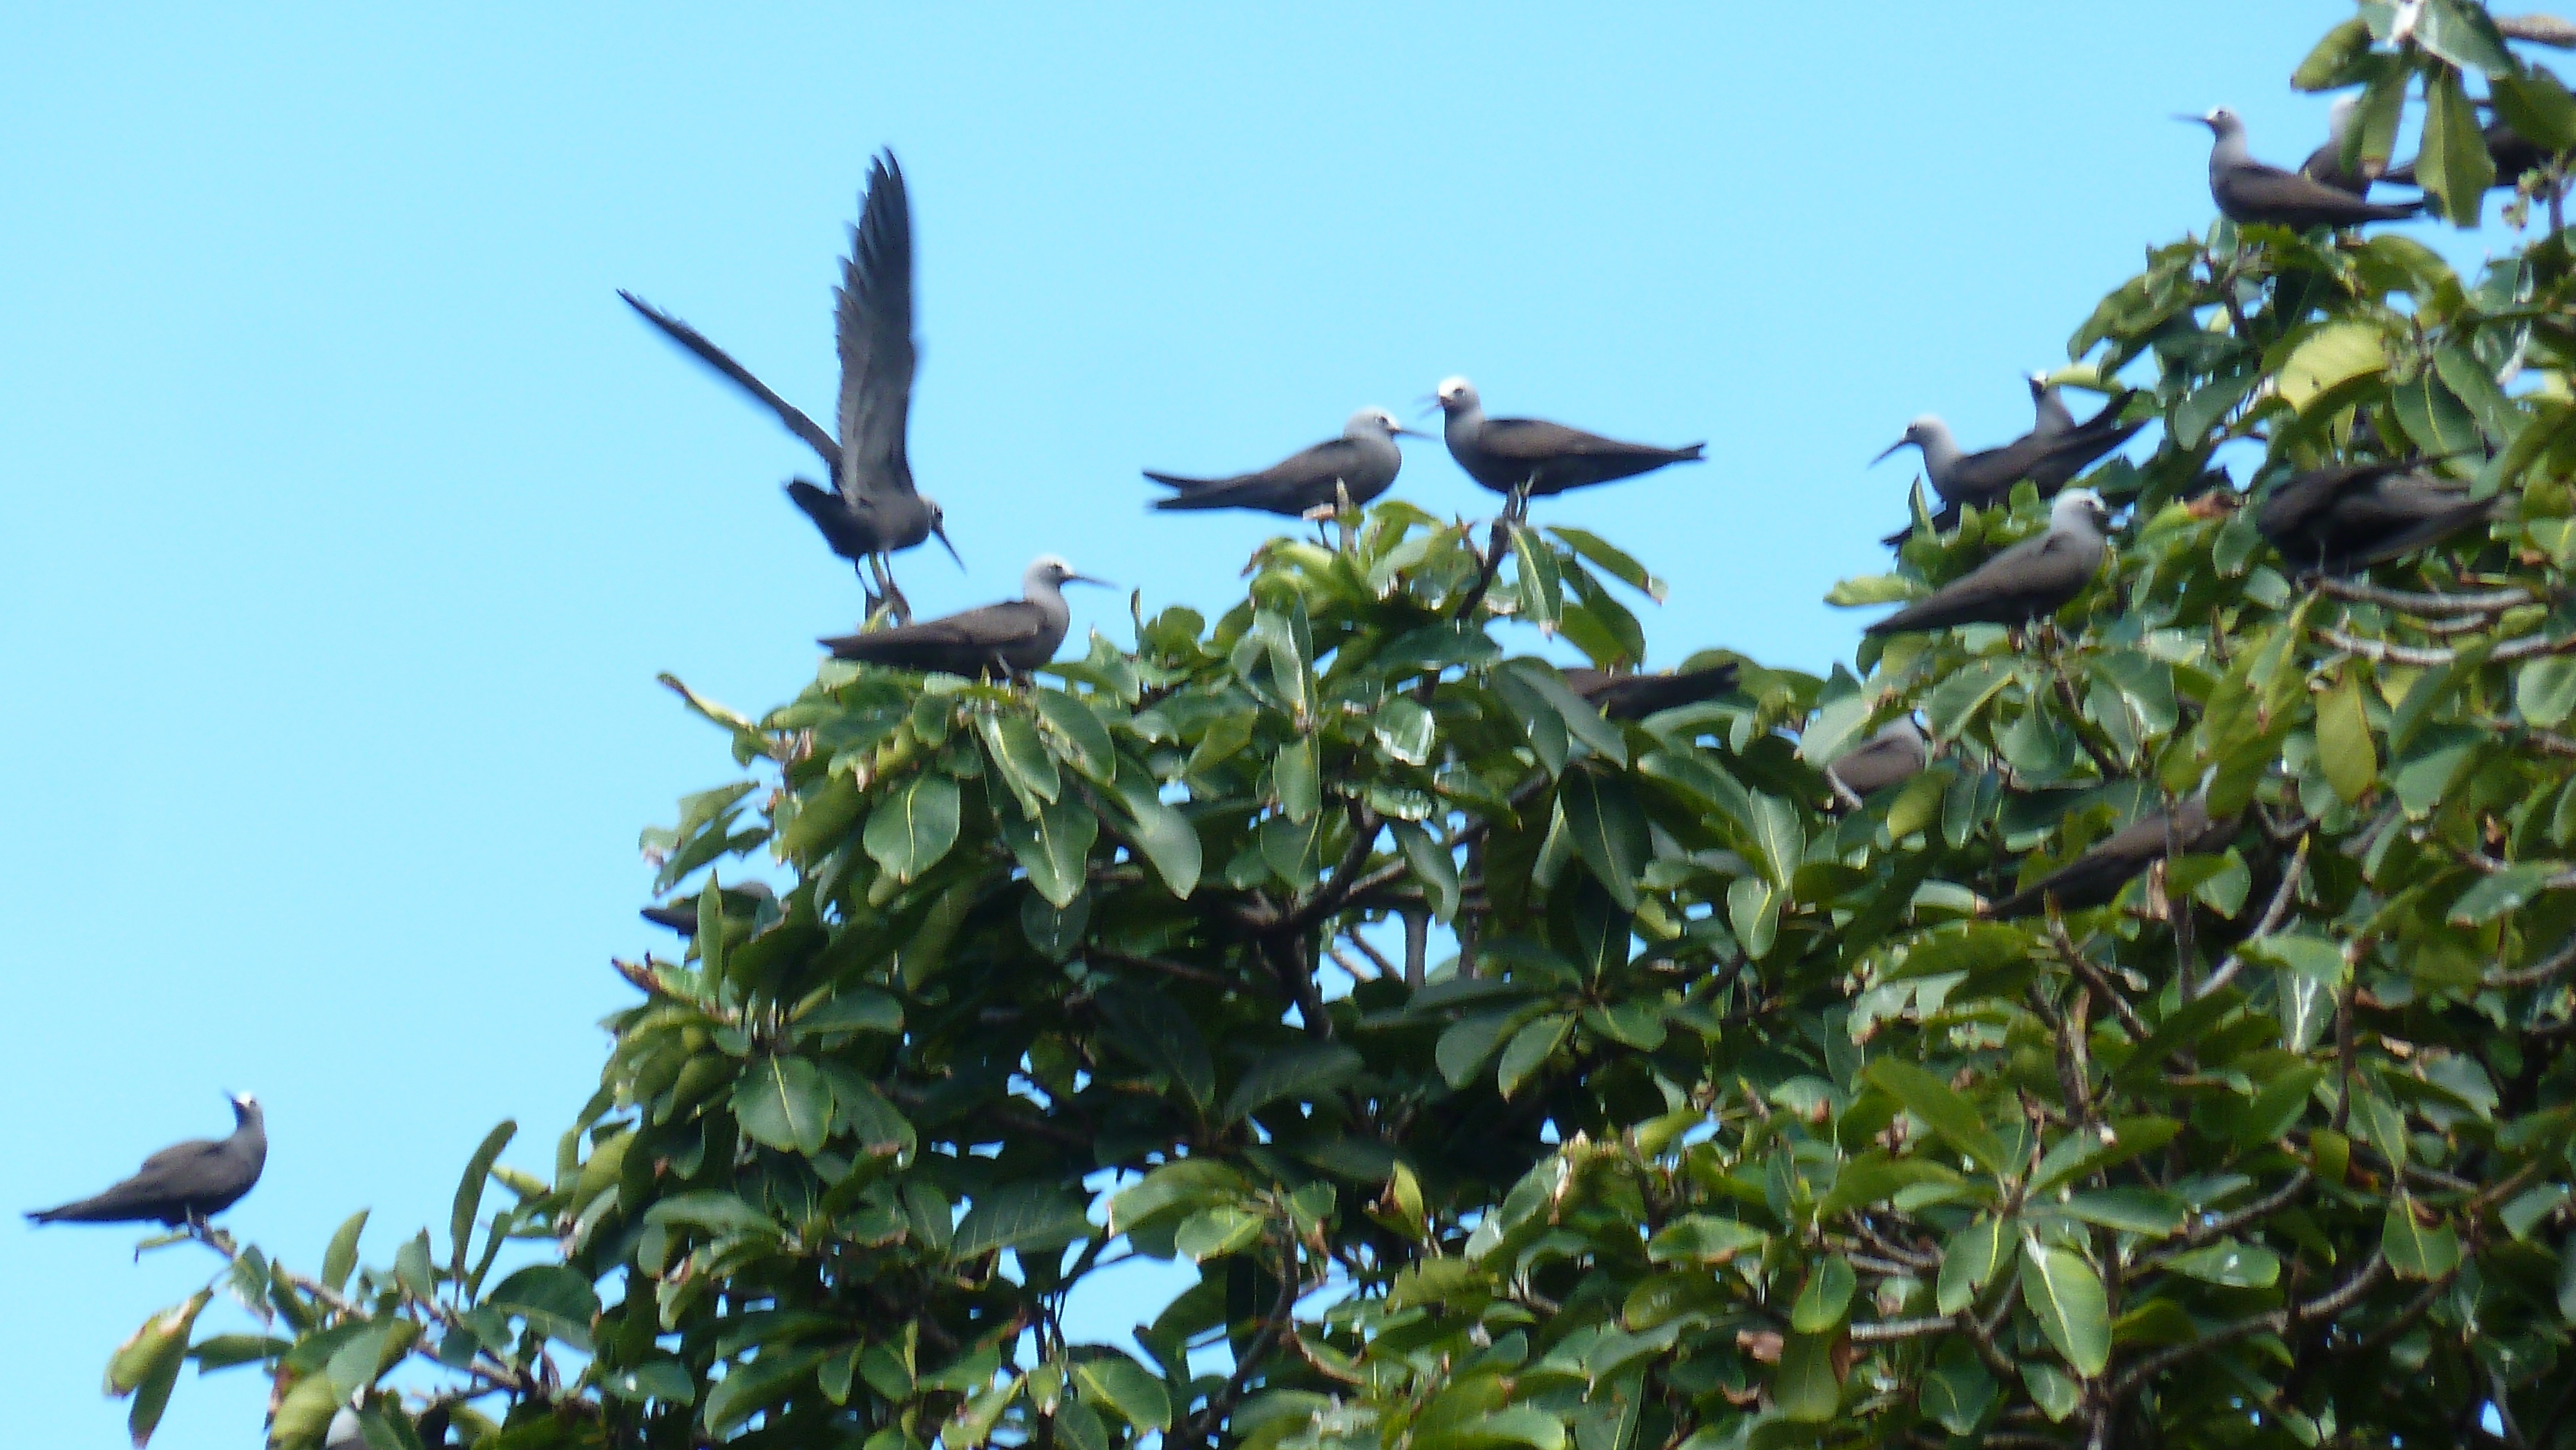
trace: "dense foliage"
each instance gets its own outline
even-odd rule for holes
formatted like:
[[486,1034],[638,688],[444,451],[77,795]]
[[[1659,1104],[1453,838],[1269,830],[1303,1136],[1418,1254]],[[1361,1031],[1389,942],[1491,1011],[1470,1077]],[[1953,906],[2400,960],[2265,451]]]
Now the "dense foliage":
[[[2086,481],[2132,511],[2105,574],[2050,627],[1895,637],[1824,679],[1745,664],[1732,696],[1632,723],[1605,720],[1532,651],[1549,632],[1606,666],[1646,653],[1629,599],[1660,587],[1612,545],[1576,530],[1446,524],[1394,503],[1258,554],[1245,601],[1216,621],[1169,609],[1026,688],[829,665],[797,700],[755,721],[695,698],[755,776],[695,798],[649,844],[667,889],[766,849],[792,876],[773,903],[703,891],[688,960],[636,962],[601,1087],[540,1176],[498,1166],[506,1124],[470,1163],[449,1227],[361,1270],[354,1218],[307,1277],[244,1247],[210,1290],[147,1325],[110,1366],[146,1435],[183,1362],[258,1364],[276,1380],[272,1443],[307,1448],[354,1398],[367,1444],[412,1450],[426,1429],[478,1446],[1179,1445],[1640,1450],[1819,1443],[2576,1444],[2576,1241],[2570,1241],[2576,1014],[2576,679],[2576,265],[2560,232],[2464,278],[2419,243],[2218,225],[2153,251],[2071,339],[2074,370],[2164,425],[2158,448]],[[2446,215],[2474,223],[2487,182],[2464,74],[2526,135],[2576,148],[2576,104],[2466,0],[2361,7],[2297,72],[2305,88],[2364,87],[2357,151],[2384,161],[2405,98],[2427,98],[2426,179]],[[2422,453],[2502,502],[2494,522],[2356,581],[2294,578],[2206,469],[2223,441],[2264,449],[2250,492],[2322,461]],[[1979,907],[2196,791],[2233,836],[2146,872],[2110,907],[2000,922]],[[1129,1254],[1187,1258],[1201,1277],[1124,1351],[1068,1340],[1061,1313],[1084,1276]],[[1890,576],[1846,582],[1837,603],[1911,598],[2043,522],[2028,487],[1945,538],[1918,530]],[[1938,742],[1930,768],[1850,810],[1818,763],[1910,712]],[[197,1312],[228,1290],[261,1329],[191,1341]],[[441,1365],[434,1403],[393,1393],[406,1359]],[[551,1251],[494,1281],[511,1239]]]

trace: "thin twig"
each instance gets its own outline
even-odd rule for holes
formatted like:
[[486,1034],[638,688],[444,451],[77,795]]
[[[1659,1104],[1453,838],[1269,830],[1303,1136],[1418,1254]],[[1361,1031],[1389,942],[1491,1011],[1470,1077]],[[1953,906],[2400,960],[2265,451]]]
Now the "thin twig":
[[[2310,842],[2303,834],[2274,896],[2248,939],[2258,940],[2277,930],[2285,918],[2303,881]],[[2205,979],[2196,995],[2202,997],[2212,994],[2228,983],[2242,969],[2243,961],[2237,953],[2233,952]]]
[[2501,613],[2516,607],[2537,602],[2536,597],[2526,589],[2511,587],[2482,592],[2454,594],[2394,590],[2358,581],[2328,577],[2315,580],[2317,591],[2336,598],[2375,605],[2416,614]]

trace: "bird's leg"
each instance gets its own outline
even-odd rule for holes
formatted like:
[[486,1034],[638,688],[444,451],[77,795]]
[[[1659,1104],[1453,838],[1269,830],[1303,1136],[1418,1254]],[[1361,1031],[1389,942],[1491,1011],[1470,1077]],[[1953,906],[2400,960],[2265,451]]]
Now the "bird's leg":
[[1345,482],[1337,477],[1335,484],[1336,498],[1336,519],[1339,525],[1340,539],[1340,551],[1346,554],[1355,552],[1356,510]]
[[1538,479],[1538,472],[1534,469],[1527,479],[1508,494],[1505,515],[1514,524],[1525,520],[1530,493]]
[[911,622],[912,612],[906,599],[895,582],[886,556],[881,553],[870,555],[870,563],[884,604],[893,614],[898,623],[907,624]]

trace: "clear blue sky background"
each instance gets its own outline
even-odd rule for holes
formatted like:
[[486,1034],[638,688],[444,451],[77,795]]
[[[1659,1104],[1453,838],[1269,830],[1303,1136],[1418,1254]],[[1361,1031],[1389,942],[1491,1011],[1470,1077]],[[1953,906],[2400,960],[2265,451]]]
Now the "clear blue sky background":
[[[0,1055],[0,1174],[12,1209],[92,1191],[172,1139],[222,1131],[228,1087],[262,1094],[275,1140],[266,1179],[231,1225],[307,1267],[341,1216],[371,1204],[370,1259],[445,1211],[464,1154],[503,1115],[526,1125],[511,1158],[537,1170],[598,1074],[601,1016],[633,998],[605,961],[663,943],[633,916],[649,884],[634,841],[681,793],[732,777],[721,739],[652,682],[666,668],[747,709],[786,699],[859,606],[855,583],[778,493],[802,448],[626,313],[619,285],[676,309],[822,417],[833,387],[827,292],[869,152],[895,145],[914,183],[924,355],[911,447],[973,573],[916,553],[903,578],[928,611],[1006,596],[1032,553],[1053,549],[1162,603],[1222,604],[1260,521],[1147,517],[1137,468],[1249,468],[1330,434],[1358,404],[1410,405],[1449,372],[1473,376],[1492,406],[1656,441],[1710,440],[1713,460],[1545,509],[1634,547],[1675,586],[1648,626],[1658,664],[1716,642],[1814,670],[1847,656],[1859,621],[1818,602],[1833,579],[1877,567],[1911,473],[1864,465],[1917,411],[1943,411],[1974,446],[2026,426],[2022,371],[2061,362],[2067,334],[2154,242],[2206,224],[2205,137],[2164,117],[2225,102],[2247,114],[2258,153],[2293,164],[2322,134],[2324,101],[2287,92],[2287,72],[2344,3],[2117,5],[1981,5],[1139,8],[514,6],[397,14],[365,5],[22,8],[0,53],[0,482],[8,563],[0,573],[0,871],[12,1026]],[[124,1230],[29,1229],[0,1225],[0,1334],[13,1444],[117,1444],[122,1411],[95,1392],[105,1354],[149,1312],[200,1284],[213,1260],[190,1248],[129,1265]],[[263,1386],[248,1373],[184,1380],[159,1443],[188,1450],[254,1442]],[[1491,510],[1435,444],[1412,446],[1400,491],[1435,511]],[[1124,639],[1124,599],[1094,595],[1082,615]]]

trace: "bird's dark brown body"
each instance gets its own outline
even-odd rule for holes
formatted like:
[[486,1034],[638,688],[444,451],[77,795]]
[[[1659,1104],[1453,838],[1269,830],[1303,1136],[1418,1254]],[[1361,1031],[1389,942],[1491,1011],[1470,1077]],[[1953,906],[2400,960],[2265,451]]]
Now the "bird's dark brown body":
[[2236,830],[2234,818],[2211,819],[2204,800],[2196,796],[2182,802],[2170,813],[2157,811],[2093,845],[2073,861],[2027,887],[1991,904],[1984,914],[1997,920],[2039,914],[2052,899],[2061,911],[2083,910],[2111,903],[2124,885],[2176,848],[2183,854],[2198,854],[2221,849]]
[[263,1168],[267,1146],[263,1110],[247,1093],[233,1098],[236,1130],[223,1140],[185,1142],[152,1154],[134,1175],[97,1195],[25,1215],[33,1222],[160,1222],[170,1226],[202,1222],[236,1203],[256,1184]]

